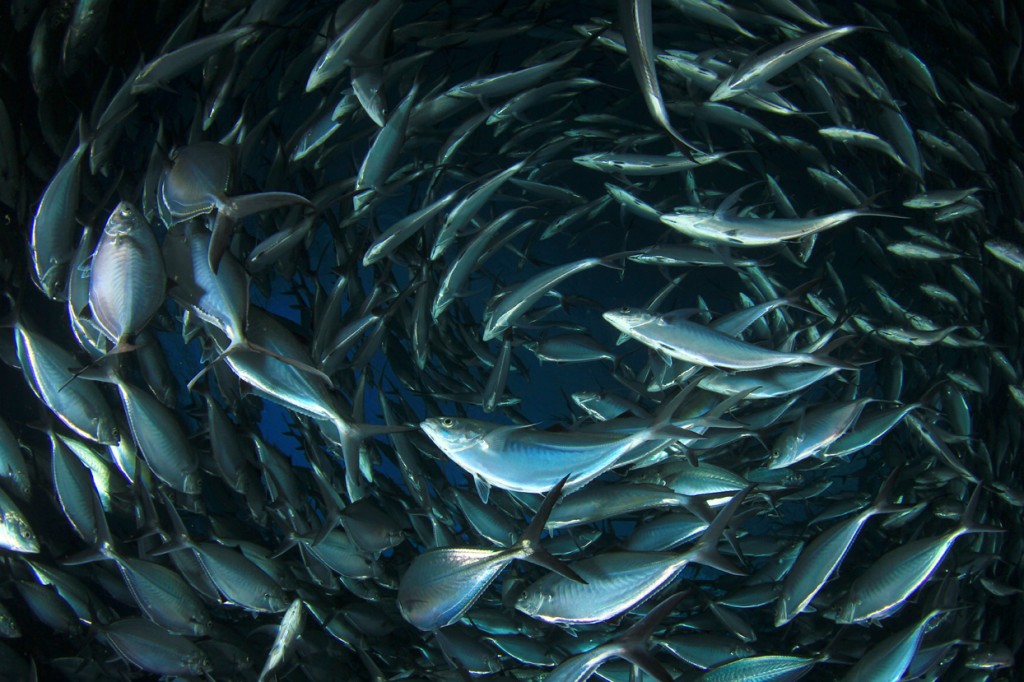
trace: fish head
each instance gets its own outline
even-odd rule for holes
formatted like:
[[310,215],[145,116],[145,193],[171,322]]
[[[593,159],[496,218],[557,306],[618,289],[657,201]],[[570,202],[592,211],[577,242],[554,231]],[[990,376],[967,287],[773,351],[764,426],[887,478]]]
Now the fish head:
[[198,494],[201,490],[202,486],[201,484],[202,480],[198,471],[195,471],[186,473],[183,479],[182,492],[189,494]]
[[276,588],[264,593],[258,603],[264,611],[268,613],[279,613],[285,611],[290,602],[286,599],[285,594],[282,589]]
[[797,433],[784,433],[774,443],[767,462],[767,469],[776,469],[785,467],[794,462],[797,458],[802,439],[798,431]]
[[540,614],[544,612],[547,606],[553,599],[554,594],[542,581],[532,585],[521,594],[515,605],[516,609],[521,612],[532,617],[536,617]]
[[2,524],[3,545],[15,551],[34,554],[39,552],[40,548],[37,538],[25,519],[17,511],[8,510],[0,515],[0,524]]
[[46,296],[55,300],[61,297],[63,289],[68,279],[69,266],[67,262],[58,258],[50,258],[44,262],[39,256],[37,252],[33,251],[33,259],[35,266],[35,276],[40,287]]
[[131,202],[121,201],[111,213],[104,227],[104,237],[109,238],[127,237],[145,226],[144,218],[140,212]]
[[831,608],[824,614],[826,618],[832,619],[839,624],[851,624],[857,621],[857,608],[862,601],[852,589],[847,599],[843,602]]
[[735,73],[719,84],[709,97],[709,102],[720,102],[734,97],[744,92],[740,81],[737,77],[737,73]]
[[628,334],[632,330],[638,327],[655,321],[655,316],[646,311],[625,307],[617,310],[605,312],[602,317],[619,331]]
[[579,165],[594,170],[603,170],[603,167],[600,162],[608,155],[604,153],[594,153],[574,157],[573,161]]
[[104,445],[117,445],[121,440],[120,432],[117,425],[113,419],[102,418],[96,421],[94,428],[94,432],[97,442]]
[[213,626],[213,621],[208,613],[204,612],[190,615],[189,620],[191,624],[191,630],[193,635],[199,637],[207,635]]
[[450,456],[477,446],[482,443],[489,431],[495,426],[479,420],[447,417],[432,417],[424,420],[420,425],[421,430],[431,439],[437,447]]

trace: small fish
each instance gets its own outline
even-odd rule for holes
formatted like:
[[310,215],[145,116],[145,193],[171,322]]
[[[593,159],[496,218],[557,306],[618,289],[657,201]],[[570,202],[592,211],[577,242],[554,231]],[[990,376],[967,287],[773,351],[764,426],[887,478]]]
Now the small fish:
[[979,186],[962,189],[937,190],[916,195],[904,201],[902,205],[907,208],[927,210],[944,208],[960,202],[980,190]]
[[210,670],[210,662],[203,650],[186,638],[169,633],[158,625],[142,618],[126,618],[99,627],[99,639],[108,645],[120,656],[131,664],[147,672],[162,676],[201,675]]
[[546,568],[573,581],[582,581],[580,577],[541,547],[539,540],[551,512],[569,478],[567,475],[549,491],[544,502],[519,540],[511,547],[500,549],[483,549],[446,547],[431,549],[416,557],[403,576],[399,586],[398,607],[404,618],[420,630],[434,630],[448,626],[457,621],[468,611],[496,577],[514,560],[523,560]]
[[604,319],[617,329],[669,357],[704,366],[744,371],[765,369],[785,365],[811,364],[824,367],[844,369],[856,369],[853,365],[825,356],[806,353],[790,353],[761,348],[742,341],[703,325],[691,322],[674,315],[657,316],[641,311],[626,308],[604,313]]
[[713,102],[719,102],[760,87],[765,82],[798,62],[820,47],[856,31],[863,27],[851,26],[841,26],[798,37],[753,56],[738,66],[734,73],[719,85],[709,98]]
[[163,304],[166,284],[163,261],[155,236],[138,209],[128,202],[120,202],[109,217],[92,258],[89,294],[89,305],[97,324],[115,346],[109,353],[117,353],[130,348],[129,340],[142,330]]
[[933,574],[952,547],[957,538],[969,533],[980,532],[1002,533],[1002,529],[980,525],[975,519],[981,495],[982,489],[979,484],[975,489],[959,523],[954,529],[944,535],[920,539],[905,544],[885,554],[859,575],[850,588],[844,603],[837,607],[836,621],[843,624],[881,620],[891,615],[906,603],[907,599]]
[[583,580],[574,582],[555,574],[545,576],[528,587],[516,601],[516,609],[545,622],[580,624],[603,622],[627,611],[671,580],[689,563],[700,563],[734,575],[743,574],[741,570],[718,552],[717,545],[726,526],[735,514],[750,488],[735,495],[693,547],[681,553],[607,552],[571,565]]
[[680,148],[694,152],[701,152],[685,139],[673,126],[668,116],[655,67],[655,51],[653,43],[653,23],[651,13],[651,0],[618,0],[618,17],[623,30],[623,37],[627,54],[635,76],[640,86],[645,104],[652,117]]
[[999,260],[1009,265],[1020,272],[1024,274],[1024,250],[1019,245],[1004,240],[996,239],[985,241],[985,249]]
[[13,552],[33,554],[40,552],[40,546],[36,536],[28,522],[27,518],[0,487],[0,546]]
[[834,525],[816,537],[804,547],[785,580],[776,606],[775,617],[775,627],[782,627],[806,609],[844,559],[867,521],[873,516],[894,512],[897,508],[892,505],[891,497],[899,472],[898,468],[890,474],[873,503],[855,516]]
[[259,675],[258,682],[264,682],[285,660],[290,648],[302,633],[304,627],[306,609],[301,599],[294,599],[282,617],[277,633],[266,661]]

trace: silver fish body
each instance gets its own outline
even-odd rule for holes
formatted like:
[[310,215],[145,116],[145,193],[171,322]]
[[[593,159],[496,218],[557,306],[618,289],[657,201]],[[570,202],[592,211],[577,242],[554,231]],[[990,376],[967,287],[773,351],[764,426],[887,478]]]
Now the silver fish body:
[[95,320],[113,343],[120,345],[142,330],[163,304],[166,284],[162,257],[155,236],[139,210],[127,202],[121,202],[110,215],[93,255],[89,294],[89,303]]

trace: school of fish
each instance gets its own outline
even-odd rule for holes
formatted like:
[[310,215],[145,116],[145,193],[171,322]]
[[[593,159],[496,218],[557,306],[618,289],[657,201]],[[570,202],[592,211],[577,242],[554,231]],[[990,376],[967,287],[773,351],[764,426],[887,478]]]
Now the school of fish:
[[1022,13],[1019,3],[939,0],[603,0],[599,2],[424,0],[7,0],[0,13],[0,680],[639,680],[720,682],[1020,679],[1024,620],[1024,341],[1024,195]]

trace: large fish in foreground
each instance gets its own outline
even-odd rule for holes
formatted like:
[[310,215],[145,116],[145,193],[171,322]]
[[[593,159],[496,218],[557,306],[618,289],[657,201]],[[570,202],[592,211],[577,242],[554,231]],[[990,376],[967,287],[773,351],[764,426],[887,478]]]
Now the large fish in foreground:
[[611,429],[599,431],[541,431],[530,426],[502,425],[475,419],[443,417],[428,418],[420,424],[421,430],[453,461],[472,475],[485,502],[490,485],[516,492],[545,492],[565,477],[567,490],[571,491],[579,488],[611,469],[628,464],[647,454],[637,447],[646,442],[668,441],[700,436],[686,427],[701,425],[701,420],[673,420],[673,414],[687,396],[684,392],[665,405],[657,418],[638,428],[633,423],[623,434]]

